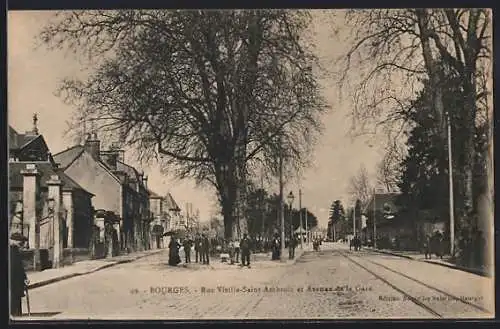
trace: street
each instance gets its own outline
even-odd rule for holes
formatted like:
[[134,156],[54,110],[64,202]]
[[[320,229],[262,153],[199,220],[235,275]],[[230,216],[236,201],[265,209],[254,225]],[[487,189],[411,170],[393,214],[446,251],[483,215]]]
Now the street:
[[[321,252],[306,252],[294,265],[280,266],[260,266],[255,262],[250,269],[236,266],[209,268],[194,265],[190,268],[179,267],[175,268],[167,266],[168,251],[139,259],[133,263],[122,264],[87,275],[77,277],[34,289],[30,293],[32,318],[25,315],[22,319],[142,319],[295,319],[392,318],[490,318],[494,311],[494,296],[491,284],[492,279],[436,265],[363,250],[356,252],[341,244],[323,244]],[[25,300],[22,308],[26,310]]]

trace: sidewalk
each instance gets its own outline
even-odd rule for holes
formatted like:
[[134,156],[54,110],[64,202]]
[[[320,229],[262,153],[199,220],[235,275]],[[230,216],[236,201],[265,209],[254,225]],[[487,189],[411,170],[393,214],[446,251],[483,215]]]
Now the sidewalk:
[[112,258],[108,258],[93,260],[81,261],[68,266],[55,269],[47,269],[43,271],[33,271],[27,272],[27,276],[30,282],[27,289],[32,289],[44,286],[56,282],[78,276],[88,274],[119,264],[127,263],[151,255],[164,251],[164,249],[157,249],[153,250],[150,250],[117,256]]
[[447,258],[440,259],[433,255],[434,258],[428,259],[425,258],[425,254],[421,254],[420,252],[406,251],[396,251],[385,249],[376,249],[368,247],[364,247],[363,249],[366,249],[381,253],[405,258],[429,263],[442,266],[475,274],[483,276],[491,277],[491,273],[488,273],[487,269],[481,269],[464,267],[453,263]]

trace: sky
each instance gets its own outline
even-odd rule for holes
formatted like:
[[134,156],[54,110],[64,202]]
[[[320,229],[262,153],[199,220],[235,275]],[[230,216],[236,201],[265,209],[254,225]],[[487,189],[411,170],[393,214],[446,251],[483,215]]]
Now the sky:
[[[82,67],[73,55],[60,51],[50,51],[43,47],[36,47],[34,38],[53,13],[48,11],[9,11],[8,16],[8,123],[20,133],[32,129],[32,115],[38,113],[38,127],[53,154],[57,153],[74,145],[71,139],[64,136],[68,121],[75,109],[65,104],[54,93],[62,78],[81,75]],[[338,88],[334,81],[326,80],[322,82],[325,97],[331,109],[323,118],[325,129],[314,151],[312,164],[299,179],[286,182],[285,193],[293,192],[296,197],[302,189],[302,206],[307,208],[318,217],[319,225],[323,227],[327,225],[329,207],[334,200],[339,199],[347,206],[349,180],[363,164],[374,182],[376,164],[382,157],[382,143],[369,143],[366,138],[353,139],[347,135],[352,123],[348,116],[352,108],[349,100],[339,98]],[[187,203],[191,203],[194,210],[199,209],[201,221],[207,221],[217,210],[215,189],[197,187],[192,180],[180,180],[161,174],[157,166],[153,164],[148,167],[140,166],[131,155],[125,154],[126,162],[143,169],[149,178],[148,185],[151,190],[164,196],[169,191],[184,211]],[[331,29],[327,24],[317,23],[315,27],[315,41],[319,57],[326,63],[331,63],[335,57],[349,46],[332,36]],[[279,186],[265,186],[268,191],[277,193]],[[294,205],[298,206],[297,196]]]

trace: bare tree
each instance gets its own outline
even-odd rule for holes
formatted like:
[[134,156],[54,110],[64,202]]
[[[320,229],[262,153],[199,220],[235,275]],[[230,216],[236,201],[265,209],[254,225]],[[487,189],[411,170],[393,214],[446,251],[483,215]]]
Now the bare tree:
[[271,169],[275,169],[279,139],[289,161],[297,167],[305,164],[316,136],[320,129],[319,117],[326,109],[311,67],[316,59],[305,36],[310,17],[307,11],[268,10],[194,11],[164,10],[124,10],[120,11],[81,11],[61,13],[50,22],[40,34],[41,40],[51,48],[84,51],[92,58],[98,57],[95,71],[84,81],[69,79],[64,81],[60,90],[62,97],[78,109],[72,127],[75,131],[89,118],[97,122],[100,130],[118,138],[126,146],[136,149],[142,161],[159,160],[164,171],[174,172],[179,178],[194,177],[199,184],[208,183],[217,190],[224,217],[225,237],[232,237],[234,222],[244,222],[245,182],[256,161]]
[[351,177],[349,181],[348,192],[351,197],[351,202],[356,202],[356,200],[360,200],[363,209],[366,206],[372,194],[372,188],[369,182],[369,176],[365,166],[361,165],[357,174]]
[[383,186],[386,192],[393,192],[398,190],[398,183],[400,182],[401,174],[401,167],[406,153],[406,149],[402,144],[392,143],[387,147],[384,155],[382,159],[377,166],[377,185]]
[[[443,74],[455,74],[463,83],[464,94],[468,104],[461,123],[466,129],[463,133],[467,136],[464,148],[464,161],[459,167],[463,169],[465,179],[462,183],[466,192],[465,207],[472,205],[472,165],[474,161],[473,143],[478,102],[489,93],[488,86],[478,84],[479,76],[486,73],[485,63],[491,59],[491,11],[487,9],[377,9],[375,10],[352,10],[347,12],[345,21],[341,23],[351,31],[353,45],[341,59],[343,70],[340,81],[342,87],[354,84],[356,87],[352,95],[355,103],[353,117],[365,124],[355,125],[363,129],[367,125],[383,126],[386,130],[393,131],[406,124],[403,112],[410,109],[408,102],[415,94],[416,89],[422,88],[422,79],[429,79],[433,87],[433,116],[438,123],[438,134],[445,138],[445,112],[454,110],[445,108],[442,97]],[[450,71],[444,72],[444,67],[448,67]]]

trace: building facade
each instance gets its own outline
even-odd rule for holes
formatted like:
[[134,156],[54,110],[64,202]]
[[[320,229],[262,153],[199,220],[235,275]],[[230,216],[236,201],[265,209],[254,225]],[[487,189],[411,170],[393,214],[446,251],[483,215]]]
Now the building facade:
[[[54,160],[66,175],[95,195],[93,199],[93,205],[100,217],[96,217],[96,224],[98,228],[101,244],[106,237],[102,232],[109,226],[115,231],[117,248],[121,251],[128,251],[149,249],[149,222],[151,218],[149,208],[149,194],[147,190],[147,179],[134,168],[124,163],[123,152],[115,147],[105,151],[101,151],[101,143],[95,134],[88,135],[83,145],[76,145],[54,155]],[[109,248],[113,243],[107,242]]]
[[[22,135],[9,126],[9,187],[10,229],[18,231],[28,238],[28,248],[32,250],[47,250],[49,257],[57,267],[62,261],[63,248],[71,249],[78,248],[87,249],[90,241],[92,221],[92,194],[65,174],[57,166],[42,135],[38,133],[36,126],[37,117],[34,117],[34,129]],[[35,259],[33,267],[39,266],[39,259]]]

